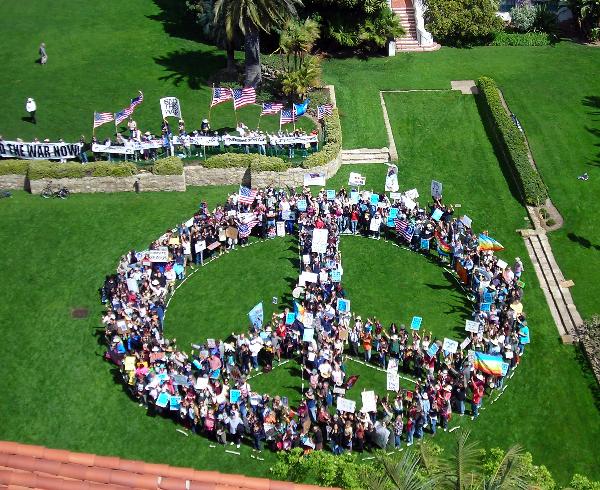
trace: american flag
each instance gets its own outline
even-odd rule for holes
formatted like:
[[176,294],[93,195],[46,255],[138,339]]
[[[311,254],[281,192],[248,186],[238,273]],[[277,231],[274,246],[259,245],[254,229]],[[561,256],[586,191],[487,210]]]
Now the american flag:
[[232,92],[230,88],[213,87],[213,95],[212,99],[211,106],[212,107],[222,102],[232,99]]
[[249,205],[253,203],[257,195],[258,191],[255,189],[251,189],[244,186],[240,186],[239,191],[238,204],[247,204]]
[[327,115],[331,116],[333,113],[333,108],[332,104],[325,104],[323,105],[319,105],[317,108],[317,112],[318,120],[322,119]]
[[261,116],[266,115],[279,113],[283,108],[283,104],[279,103],[272,103],[268,102],[270,103],[263,103],[262,106]]
[[251,104],[256,102],[256,90],[252,87],[247,87],[242,89],[233,89],[231,90],[233,98],[234,108],[236,110],[246,105]]
[[394,220],[395,228],[398,234],[402,236],[407,242],[410,242],[414,233],[414,226],[406,220],[395,218]]
[[126,119],[132,114],[134,109],[135,108],[129,107],[125,108],[118,112],[114,114],[114,118],[115,122],[117,125],[119,124]]
[[131,100],[130,107],[132,109],[139,105],[143,102],[144,98],[142,91],[139,91],[139,95]]
[[238,226],[238,233],[240,238],[246,238],[250,235],[253,228],[255,226],[259,223],[259,221],[255,216],[253,219],[246,223],[240,223]]
[[281,125],[296,121],[296,116],[294,108],[289,108],[291,109],[282,109],[280,115],[280,125]]
[[94,128],[98,127],[108,122],[110,122],[114,120],[114,114],[109,112],[95,112],[94,115]]

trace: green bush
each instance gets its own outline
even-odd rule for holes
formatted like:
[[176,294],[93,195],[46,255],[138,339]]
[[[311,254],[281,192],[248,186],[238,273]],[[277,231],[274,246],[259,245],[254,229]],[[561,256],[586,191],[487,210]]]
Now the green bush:
[[182,160],[178,157],[173,156],[164,158],[158,160],[153,164],[152,171],[155,175],[179,175],[183,174],[183,164]]
[[570,487],[574,490],[600,490],[600,481],[593,481],[583,475],[575,474],[572,479],[570,483]]
[[337,158],[342,146],[342,133],[338,110],[334,108],[332,116],[325,116],[324,123],[325,136],[323,145],[321,150],[308,156],[302,163],[302,168],[310,168],[325,165],[336,158]]
[[209,168],[233,168],[238,167],[245,168],[249,167],[255,171],[274,171],[279,172],[287,170],[290,166],[282,158],[261,155],[257,154],[229,153],[225,153],[210,157],[204,162],[202,162],[202,166]]
[[29,161],[26,160],[9,159],[5,160],[0,160],[0,175],[7,175],[11,174],[22,175],[26,175],[29,164]]
[[477,82],[480,100],[483,104],[485,110],[489,112],[494,125],[500,137],[501,143],[515,172],[519,186],[524,196],[526,203],[532,205],[539,205],[545,201],[548,196],[548,190],[536,169],[531,166],[528,157],[528,152],[524,135],[521,133],[503,107],[495,80],[483,76]]
[[511,27],[520,32],[528,32],[533,28],[537,17],[537,8],[531,4],[522,4],[514,7],[510,10],[511,22]]
[[553,218],[549,218],[551,219],[546,220],[546,225],[549,227],[555,226],[556,222]]
[[539,32],[516,33],[502,32],[496,32],[493,40],[490,44],[494,46],[545,46],[553,44],[555,41],[555,37],[547,33]]
[[96,177],[126,177],[136,174],[136,166],[132,163],[123,163],[93,162],[88,164],[72,163],[60,163],[41,160],[30,162],[27,174],[30,180],[71,178]]

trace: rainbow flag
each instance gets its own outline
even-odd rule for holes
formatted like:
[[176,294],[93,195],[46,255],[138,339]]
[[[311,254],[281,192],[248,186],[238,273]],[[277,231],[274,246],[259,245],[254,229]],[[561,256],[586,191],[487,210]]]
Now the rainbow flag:
[[452,252],[452,248],[450,244],[449,244],[442,238],[440,232],[439,234],[439,230],[436,230],[435,235],[436,240],[438,245],[437,244],[438,253],[441,255],[448,255]]
[[495,356],[487,354],[480,352],[475,352],[474,368],[483,372],[489,374],[496,376],[502,376],[502,368],[503,360],[502,356]]
[[488,250],[495,251],[499,251],[504,250],[504,247],[497,241],[491,237],[480,232],[478,239],[478,244],[479,242],[478,248],[479,250],[490,251]]

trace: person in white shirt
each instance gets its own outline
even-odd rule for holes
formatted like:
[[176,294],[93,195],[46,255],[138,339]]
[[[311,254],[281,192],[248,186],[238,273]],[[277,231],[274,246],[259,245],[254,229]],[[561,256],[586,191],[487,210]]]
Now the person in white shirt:
[[37,104],[33,98],[28,98],[26,102],[26,110],[29,114],[29,118],[30,120],[33,124],[37,124],[36,117]]

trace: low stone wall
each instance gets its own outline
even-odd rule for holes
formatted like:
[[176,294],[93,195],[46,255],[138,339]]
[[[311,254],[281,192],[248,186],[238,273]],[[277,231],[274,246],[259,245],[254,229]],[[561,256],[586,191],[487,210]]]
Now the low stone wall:
[[67,187],[71,193],[123,192],[133,192],[137,190],[141,192],[158,191],[186,191],[186,184],[184,175],[156,175],[149,173],[143,173],[128,177],[92,177],[36,180],[30,182],[31,194],[40,194],[50,180],[53,189],[57,189],[63,186]]
[[17,174],[10,174],[6,175],[0,175],[0,189],[19,190],[26,189],[26,176]]
[[254,172],[246,168],[205,168],[201,166],[188,166],[184,167],[185,180],[186,185],[193,186],[222,185],[250,185],[254,187],[265,187],[269,185],[274,185],[279,187],[287,185],[292,186],[302,186],[305,173],[325,173],[328,179],[337,173],[342,163],[340,156],[331,161],[326,165],[309,169],[299,168],[291,168],[285,171],[279,172],[270,171]]

